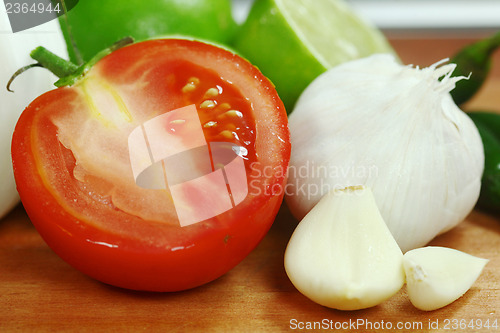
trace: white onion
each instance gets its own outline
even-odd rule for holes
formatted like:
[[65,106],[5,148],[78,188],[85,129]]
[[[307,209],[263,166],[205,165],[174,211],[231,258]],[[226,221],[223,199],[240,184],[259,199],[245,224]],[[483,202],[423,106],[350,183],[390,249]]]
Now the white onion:
[[451,77],[455,64],[439,66],[441,62],[423,69],[398,64],[392,56],[380,54],[342,64],[319,76],[301,95],[289,119],[292,147],[291,164],[286,192],[288,205],[296,218],[301,219],[329,190],[358,185],[363,185],[371,188],[380,211],[390,230],[403,251],[423,246],[437,235],[452,228],[465,219],[473,208],[479,196],[480,180],[484,166],[483,146],[476,127],[466,114],[455,105],[449,93],[460,78]]
[[56,87],[52,84],[58,79],[47,70],[40,68],[34,68],[16,78],[11,87],[14,93],[7,91],[5,87],[11,76],[20,68],[35,62],[29,55],[31,51],[38,46],[42,45],[62,57],[67,57],[67,52],[63,37],[57,20],[53,20],[35,27],[15,33],[10,32],[10,27],[7,13],[3,9],[0,13],[0,30],[4,31],[0,35],[0,52],[2,56],[2,65],[0,69],[0,76],[2,83],[0,87],[0,99],[2,103],[0,110],[0,194],[0,218],[9,212],[19,201],[12,170],[11,151],[11,139],[15,125],[21,113],[30,103],[34,99],[46,91]]

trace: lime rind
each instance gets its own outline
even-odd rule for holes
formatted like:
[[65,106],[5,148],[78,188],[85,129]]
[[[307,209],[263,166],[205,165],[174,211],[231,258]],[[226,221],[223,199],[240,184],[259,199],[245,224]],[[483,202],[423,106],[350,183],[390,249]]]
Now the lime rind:
[[274,84],[280,97],[283,101],[288,112],[290,112],[298,96],[313,79],[327,69],[309,52],[307,48],[294,34],[286,20],[274,4],[273,0],[257,0],[252,7],[246,20],[237,33],[237,37],[233,43],[233,47],[252,63],[260,69]]
[[332,67],[343,62],[363,57],[379,52],[392,52],[392,49],[382,33],[374,26],[363,20],[343,1],[333,0],[316,1],[313,7],[310,0],[275,0],[275,4],[299,39],[320,63],[327,68]]
[[239,30],[232,46],[263,72],[274,84],[289,114],[291,112],[296,101],[303,90],[319,75],[330,68],[344,62],[377,53],[395,53],[383,34],[375,27],[365,22],[355,14],[347,4],[342,1],[336,0],[256,0],[246,20]]

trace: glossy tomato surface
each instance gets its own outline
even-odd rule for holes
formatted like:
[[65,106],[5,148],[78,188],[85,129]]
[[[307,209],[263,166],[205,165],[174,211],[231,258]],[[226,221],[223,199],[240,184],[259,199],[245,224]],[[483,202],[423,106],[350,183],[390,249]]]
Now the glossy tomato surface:
[[[272,84],[250,63],[231,52],[200,42],[176,39],[159,39],[128,45],[103,58],[73,86],[58,88],[39,97],[23,112],[13,136],[12,153],[15,177],[22,202],[32,222],[46,242],[60,257],[82,272],[103,282],[124,288],[155,291],[177,291],[195,287],[216,279],[240,262],[255,247],[268,231],[281,204],[290,150],[286,112]],[[234,160],[241,167],[233,180],[226,160],[218,161],[213,143],[226,144],[225,150],[237,147]],[[160,171],[147,179],[147,186],[138,184],[138,172],[155,164]],[[161,151],[169,151],[171,156],[164,159],[154,157],[157,148]],[[222,187],[216,187],[216,178],[226,180]],[[229,197],[231,206],[217,207]],[[139,133],[142,139],[134,141],[132,133]],[[205,169],[207,152],[211,169]],[[197,179],[206,179],[201,187]],[[148,154],[132,155],[137,151]]]

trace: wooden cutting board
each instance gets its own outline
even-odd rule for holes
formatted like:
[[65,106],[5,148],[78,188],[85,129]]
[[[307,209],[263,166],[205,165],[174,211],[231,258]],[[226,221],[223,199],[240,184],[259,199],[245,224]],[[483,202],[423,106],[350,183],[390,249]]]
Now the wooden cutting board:
[[[31,224],[23,209],[19,206],[0,222],[0,332],[24,331],[92,331],[239,332],[262,332],[297,331],[301,328],[336,329],[342,332],[378,332],[393,331],[416,332],[500,332],[500,217],[473,211],[465,221],[453,230],[436,238],[431,244],[455,248],[490,260],[482,274],[471,289],[462,298],[448,306],[432,312],[419,311],[410,304],[404,288],[394,297],[380,305],[366,310],[343,312],[322,307],[310,301],[298,292],[289,281],[283,267],[283,255],[287,242],[297,223],[286,208],[282,208],[271,230],[262,242],[248,257],[229,273],[210,284],[185,292],[161,294],[127,291],[102,284],[83,275],[58,258],[45,244]],[[463,39],[414,39],[392,38],[392,42],[404,62],[426,66],[450,55],[471,40]],[[500,109],[500,60],[496,60],[495,73],[481,92],[467,107],[476,108]]]

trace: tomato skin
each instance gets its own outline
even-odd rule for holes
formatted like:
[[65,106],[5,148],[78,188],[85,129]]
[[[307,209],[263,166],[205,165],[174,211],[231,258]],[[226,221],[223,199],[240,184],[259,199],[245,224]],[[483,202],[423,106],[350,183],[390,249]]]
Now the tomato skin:
[[[283,193],[260,195],[211,220],[210,224],[200,223],[175,230],[174,236],[169,236],[169,228],[149,221],[143,228],[137,225],[138,237],[132,232],[111,232],[94,223],[86,214],[90,210],[104,221],[108,219],[130,219],[131,223],[144,223],[140,218],[132,217],[96,202],[89,206],[85,204],[89,199],[76,189],[64,164],[64,159],[58,146],[57,131],[43,116],[44,112],[71,107],[71,103],[77,98],[72,88],[65,87],[54,90],[39,97],[22,114],[17,124],[12,143],[12,154],[15,179],[22,202],[33,224],[45,241],[61,258],[80,271],[102,282],[129,289],[155,291],[179,291],[202,285],[219,277],[235,266],[252,251],[268,231],[276,215],[283,198]],[[270,110],[264,110],[263,114],[272,113],[276,126],[269,129],[279,135],[280,146],[272,148],[273,154],[267,158],[274,161],[272,167],[281,168],[281,173],[269,179],[268,187],[278,185],[283,187],[286,181],[283,171],[287,166],[290,153],[289,137],[284,108],[271,84],[255,68],[245,61],[236,59],[247,76],[257,80],[260,91],[266,93],[260,97],[275,107]],[[198,48],[197,52],[218,52],[217,57],[235,59],[229,52],[196,42],[171,40],[167,45]],[[45,175],[49,171],[60,176],[60,186],[67,188],[68,193],[75,193],[74,200],[83,204],[67,202],[64,195],[58,195],[57,188],[52,188]],[[40,153],[45,160],[53,161],[54,170],[44,170],[47,166],[36,159]],[[39,152],[39,141],[42,137],[47,139],[46,147],[55,147],[47,152]],[[256,114],[256,123],[267,121]],[[263,129],[263,137],[268,140],[270,134]],[[266,146],[257,136],[256,145]],[[149,231],[148,238],[144,239],[145,228]],[[116,67],[117,61],[107,60]],[[119,56],[127,56],[126,49]],[[141,42],[135,47],[141,49]],[[265,151],[257,152],[265,156]],[[119,225],[120,221],[110,221]]]

